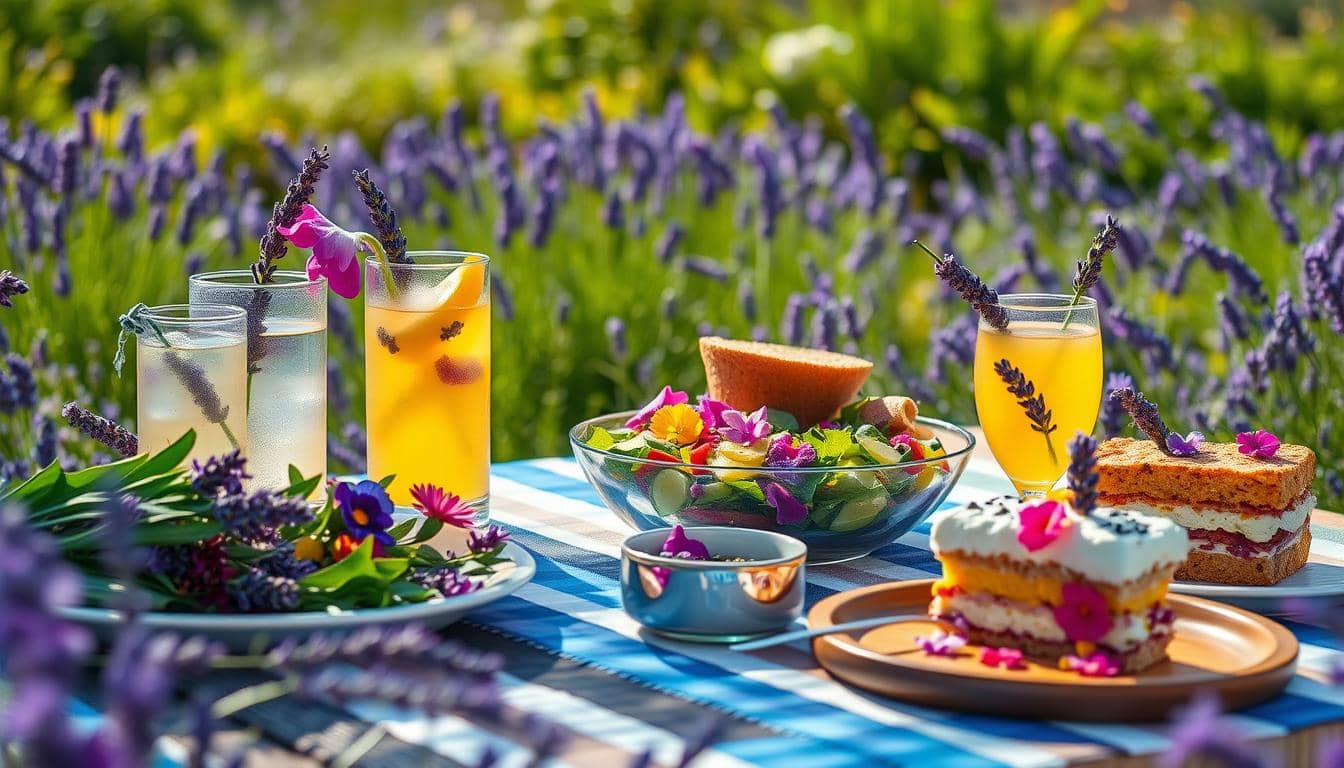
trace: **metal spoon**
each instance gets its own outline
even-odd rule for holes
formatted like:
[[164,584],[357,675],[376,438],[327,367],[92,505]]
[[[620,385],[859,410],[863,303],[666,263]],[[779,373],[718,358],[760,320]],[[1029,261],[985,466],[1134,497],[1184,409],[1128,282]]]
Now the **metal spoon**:
[[898,616],[875,617],[818,628],[812,628],[782,633],[755,640],[738,643],[728,646],[732,651],[752,651],[826,635],[873,628],[899,623],[921,622],[943,626],[947,626],[926,615],[902,615]]

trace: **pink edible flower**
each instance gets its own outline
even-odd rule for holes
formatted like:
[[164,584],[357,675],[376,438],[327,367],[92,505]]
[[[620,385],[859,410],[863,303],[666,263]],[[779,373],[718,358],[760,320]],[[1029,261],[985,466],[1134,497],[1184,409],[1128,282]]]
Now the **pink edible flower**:
[[915,642],[927,655],[936,656],[955,657],[960,649],[966,645],[966,638],[940,629],[935,629],[930,636],[915,636]]
[[299,215],[291,225],[277,227],[277,232],[298,248],[312,249],[305,268],[310,279],[325,276],[332,291],[347,299],[354,298],[359,294],[361,266],[355,254],[361,250],[370,250],[363,238],[370,237],[364,233],[347,231],[334,224],[311,204],[304,204]]
[[777,524],[782,525],[798,524],[807,518],[808,512],[807,506],[793,496],[784,486],[776,482],[762,482],[761,484],[767,504],[775,509]]
[[475,510],[457,495],[446,492],[443,488],[429,484],[415,484],[410,489],[414,508],[422,512],[425,516],[459,528],[470,528],[474,525],[476,514]]
[[690,398],[685,391],[673,391],[670,386],[665,386],[661,392],[635,414],[626,421],[625,426],[630,429],[643,429],[648,423],[654,413],[665,406],[687,403]]
[[1112,628],[1113,622],[1105,596],[1088,584],[1080,582],[1069,582],[1062,585],[1062,603],[1052,609],[1056,621],[1070,641],[1096,642],[1102,639]]
[[993,667],[1000,667],[1011,670],[1021,669],[1025,667],[1024,653],[1019,649],[1004,647],[991,647],[987,646],[982,648],[979,658],[980,663]]
[[1065,656],[1061,661],[1061,667],[1070,670],[1078,672],[1081,676],[1094,677],[1113,677],[1119,674],[1120,668],[1117,661],[1104,652],[1096,651],[1085,657],[1071,655]]
[[1020,526],[1016,537],[1019,542],[1028,552],[1034,552],[1054,542],[1067,526],[1067,507],[1060,502],[1052,499],[1043,499],[1023,505],[1019,511]]
[[1274,457],[1280,446],[1280,439],[1268,430],[1259,429],[1253,432],[1243,432],[1236,435],[1239,453],[1261,459],[1268,459]]
[[749,445],[770,434],[770,426],[766,419],[767,408],[763,406],[747,415],[737,410],[725,410],[720,414],[722,422],[721,433],[725,439],[735,443]]
[[676,524],[662,546],[659,555],[666,557],[673,557],[690,560],[709,560],[710,556],[707,546],[702,542],[686,535],[683,525]]
[[706,395],[699,395],[696,409],[708,429],[717,429],[723,426],[722,413],[732,409],[727,403],[711,398]]

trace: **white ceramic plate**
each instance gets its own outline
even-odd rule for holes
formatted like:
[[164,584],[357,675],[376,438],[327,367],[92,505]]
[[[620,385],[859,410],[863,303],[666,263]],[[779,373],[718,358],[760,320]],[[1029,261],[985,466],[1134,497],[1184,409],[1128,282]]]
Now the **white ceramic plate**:
[[1230,603],[1262,613],[1284,613],[1281,603],[1290,598],[1310,600],[1329,600],[1344,601],[1344,567],[1320,562],[1308,562],[1297,572],[1277,584],[1266,586],[1250,586],[1178,581],[1171,583],[1170,592],[1207,598]]
[[[513,563],[501,565],[481,589],[462,595],[419,603],[379,608],[304,612],[281,614],[209,614],[150,612],[142,616],[143,623],[154,629],[201,635],[217,640],[234,649],[244,649],[254,645],[317,632],[342,632],[362,627],[414,623],[434,629],[450,624],[474,609],[508,596],[530,581],[537,570],[532,556],[520,545],[510,541],[503,552]],[[106,634],[121,621],[119,612],[103,608],[75,607],[60,610],[64,617],[89,627],[99,634]]]

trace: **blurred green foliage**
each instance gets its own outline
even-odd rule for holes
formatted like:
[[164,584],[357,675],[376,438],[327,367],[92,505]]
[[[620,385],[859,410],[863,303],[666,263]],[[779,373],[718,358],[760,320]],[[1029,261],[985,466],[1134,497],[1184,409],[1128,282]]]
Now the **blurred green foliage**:
[[1273,3],[1274,16],[1251,4],[1172,5],[1161,14],[1124,10],[1125,2],[1093,0],[1006,12],[993,0],[810,0],[796,4],[645,0],[540,0],[443,4],[419,0],[384,0],[374,14],[359,0],[269,3],[247,0],[210,4],[173,0],[102,2],[95,0],[0,0],[6,23],[0,34],[0,67],[6,67],[0,114],[48,123],[59,120],[69,99],[92,94],[101,68],[114,63],[140,76],[162,140],[194,124],[204,147],[243,151],[263,129],[326,136],[348,128],[375,145],[396,120],[415,114],[435,116],[455,97],[473,105],[487,89],[502,93],[508,131],[519,136],[541,120],[570,115],[583,87],[596,86],[604,108],[619,115],[659,108],[674,89],[686,95],[691,122],[701,128],[763,121],[763,109],[780,99],[793,115],[817,114],[832,122],[838,106],[851,101],[872,118],[893,165],[909,150],[920,152],[923,174],[941,174],[939,129],[960,124],[1001,139],[1007,127],[1044,120],[1057,128],[1066,117],[1118,113],[1126,98],[1138,99],[1180,140],[1197,134],[1205,114],[1192,109],[1185,80],[1195,72],[1208,76],[1245,115],[1267,120],[1276,139],[1290,152],[1306,131],[1339,126],[1338,104],[1344,101],[1344,26],[1327,5]]

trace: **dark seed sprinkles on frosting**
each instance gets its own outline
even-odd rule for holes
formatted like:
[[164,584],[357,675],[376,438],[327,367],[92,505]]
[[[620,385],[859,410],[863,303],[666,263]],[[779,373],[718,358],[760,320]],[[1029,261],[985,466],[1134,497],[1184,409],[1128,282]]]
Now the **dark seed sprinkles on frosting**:
[[1147,536],[1150,531],[1150,525],[1137,519],[1137,515],[1131,511],[1121,510],[1099,510],[1092,515],[1094,521],[1101,527],[1121,536],[1130,535]]

